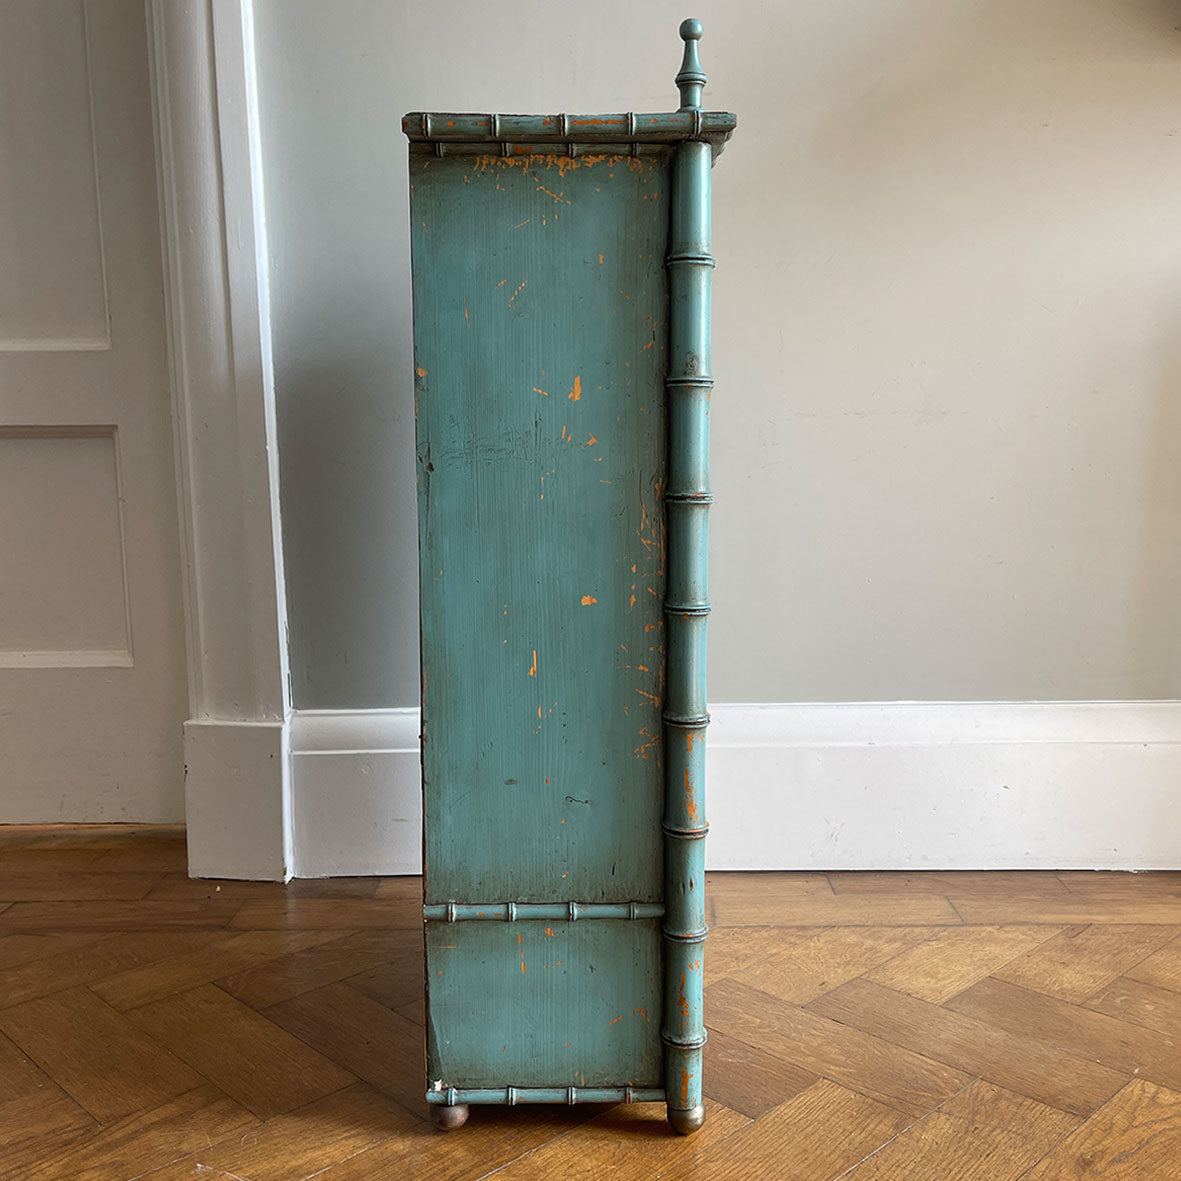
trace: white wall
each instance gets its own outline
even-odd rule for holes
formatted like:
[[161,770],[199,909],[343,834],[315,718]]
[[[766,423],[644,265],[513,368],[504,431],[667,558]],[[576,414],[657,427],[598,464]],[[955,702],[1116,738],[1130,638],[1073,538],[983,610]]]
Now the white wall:
[[[1181,139],[1176,74],[1181,46],[1176,5],[1160,0],[902,0],[878,4],[785,2],[700,5],[709,104],[739,113],[739,130],[716,171],[714,543],[711,691],[721,701],[1094,699],[1181,697],[1181,397],[1181,216]],[[541,110],[663,109],[673,101],[683,3],[501,4],[492,23],[483,5],[452,0],[426,5],[373,0],[256,0],[272,275],[295,700],[303,708],[413,705],[417,694],[405,147],[398,120],[406,109]]]
[[[711,697],[722,702],[1129,700],[1181,697],[1181,301],[1181,112],[1176,85],[1181,23],[1171,0],[850,0],[717,3],[700,3],[708,106],[738,112],[740,128],[715,171],[715,354]],[[429,5],[379,0],[255,0],[271,275],[294,702],[299,709],[346,711],[414,706],[418,694],[405,147],[398,120],[407,109],[506,111],[654,110],[674,106],[683,2],[586,6],[441,0]],[[1086,759],[1039,770],[1057,807],[1070,801]],[[1124,790],[1159,793],[1161,778],[1142,776]],[[981,764],[978,791],[999,790],[994,771]],[[1105,825],[1103,811],[1074,821]]]

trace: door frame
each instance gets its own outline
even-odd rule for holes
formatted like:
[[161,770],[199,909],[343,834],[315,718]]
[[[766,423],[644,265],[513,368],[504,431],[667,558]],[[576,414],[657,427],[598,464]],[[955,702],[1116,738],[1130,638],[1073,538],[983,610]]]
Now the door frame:
[[163,251],[164,290],[175,442],[189,692],[188,720],[184,723],[185,801],[190,876],[285,880],[291,877],[292,855],[289,755],[290,695],[265,223],[251,0],[145,0]]

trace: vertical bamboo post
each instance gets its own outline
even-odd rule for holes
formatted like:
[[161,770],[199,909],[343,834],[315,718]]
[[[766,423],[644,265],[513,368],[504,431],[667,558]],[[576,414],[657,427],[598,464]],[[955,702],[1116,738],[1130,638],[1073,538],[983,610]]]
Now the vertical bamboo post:
[[[710,252],[710,188],[712,152],[707,141],[687,140],[677,146],[673,166],[669,252],[667,258],[670,310],[669,351],[666,384],[669,429],[667,490],[668,566],[665,608],[667,664],[664,746],[666,771],[664,820],[666,893],[663,1039],[666,1100],[670,1125],[686,1134],[703,1124],[702,1059],[706,1037],[702,1007],[704,943],[706,936],[704,897],[704,840],[707,830],[704,802],[705,730],[707,726],[706,663],[708,510],[712,499],[709,482],[710,320],[711,272],[715,262]],[[705,77],[697,55],[702,23],[686,19],[679,29],[686,48],[678,77],[682,111],[700,112]]]

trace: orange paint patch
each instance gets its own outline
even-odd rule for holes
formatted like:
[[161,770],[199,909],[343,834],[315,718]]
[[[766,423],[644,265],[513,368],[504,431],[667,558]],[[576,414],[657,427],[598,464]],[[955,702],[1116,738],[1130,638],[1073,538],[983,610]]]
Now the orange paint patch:
[[571,401],[579,401],[582,395],[581,376],[576,376],[574,380],[572,390],[568,396]]
[[598,443],[597,437],[592,434],[588,438],[586,446],[593,446]]
[[650,1023],[650,1018],[646,1011],[642,1006],[637,1008],[633,1009],[633,1013],[643,1016],[646,1022]]
[[518,941],[519,945],[523,943],[523,933],[518,933]]
[[529,676],[537,676],[537,650],[532,650],[533,661],[532,665],[528,671]]
[[601,266],[604,262],[604,256],[601,251],[598,255],[598,261]]
[[608,1022],[609,1026],[617,1023],[623,1019],[623,1015],[622,1015]]
[[509,299],[508,306],[512,306],[516,298],[527,284],[527,279],[518,285]]
[[597,598],[591,595],[583,595],[581,599],[581,605],[585,606],[597,604]]
[[537,387],[533,387],[533,391],[540,394],[544,396],[549,396],[549,392]]
[[521,970],[522,974],[526,974],[526,965],[523,960],[521,963]]
[[545,927],[545,935],[552,937],[555,935],[554,930],[550,927]]
[[428,371],[424,368],[420,366],[421,367],[416,368],[416,374],[420,377],[424,377],[428,375]]

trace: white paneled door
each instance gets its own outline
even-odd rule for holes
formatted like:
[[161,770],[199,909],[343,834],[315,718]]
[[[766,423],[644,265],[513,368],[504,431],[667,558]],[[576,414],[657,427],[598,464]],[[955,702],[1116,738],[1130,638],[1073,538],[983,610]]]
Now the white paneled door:
[[176,500],[144,5],[141,0],[0,0],[0,822],[183,820],[182,730],[186,693]]

